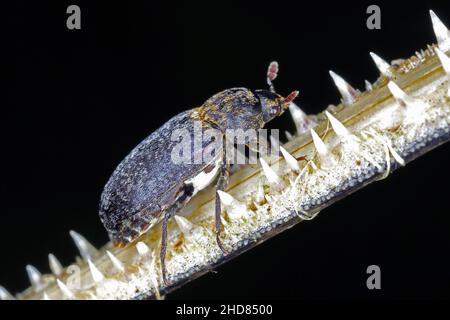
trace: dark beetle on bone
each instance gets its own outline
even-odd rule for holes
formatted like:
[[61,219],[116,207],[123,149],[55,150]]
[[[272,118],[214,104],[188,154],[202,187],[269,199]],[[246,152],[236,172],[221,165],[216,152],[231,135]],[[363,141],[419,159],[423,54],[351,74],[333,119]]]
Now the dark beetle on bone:
[[[118,166],[107,183],[101,197],[99,215],[115,246],[123,247],[132,242],[162,220],[162,233],[160,257],[163,280],[168,285],[165,266],[165,257],[167,245],[167,221],[184,207],[189,200],[199,191],[215,181],[216,192],[215,207],[215,233],[217,243],[223,253],[227,253],[221,242],[220,236],[221,226],[221,203],[217,192],[226,189],[229,173],[230,164],[226,156],[226,147],[211,163],[191,164],[175,164],[171,159],[172,150],[176,142],[170,140],[173,130],[185,129],[193,135],[194,121],[200,121],[203,129],[214,129],[220,132],[224,142],[226,129],[262,129],[265,124],[283,113],[297,96],[299,91],[294,91],[285,98],[276,93],[272,82],[277,76],[279,65],[273,61],[268,68],[267,79],[270,90],[251,90],[244,88],[227,89],[211,97],[201,106],[181,113],[173,117],[134,148],[131,152]],[[208,141],[202,143],[203,150],[207,147]]]

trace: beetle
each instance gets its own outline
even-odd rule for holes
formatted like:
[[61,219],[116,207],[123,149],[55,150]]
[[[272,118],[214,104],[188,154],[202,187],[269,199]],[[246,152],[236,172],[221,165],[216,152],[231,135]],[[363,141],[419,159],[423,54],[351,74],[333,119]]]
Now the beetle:
[[[225,90],[209,98],[202,106],[182,112],[169,120],[140,143],[130,153],[117,167],[104,188],[100,201],[99,216],[115,246],[123,247],[131,243],[162,220],[162,228],[160,260],[164,284],[169,284],[166,274],[165,259],[167,244],[167,228],[168,220],[183,208],[196,193],[215,181],[216,196],[215,201],[215,235],[217,244],[224,254],[228,253],[222,244],[220,236],[221,228],[221,203],[217,191],[226,189],[230,168],[230,164],[226,156],[226,147],[210,163],[172,163],[171,152],[176,144],[170,137],[174,130],[186,129],[191,133],[195,121],[200,121],[203,129],[213,128],[219,130],[224,140],[226,129],[262,129],[265,124],[283,113],[297,96],[299,91],[293,91],[286,98],[276,93],[273,84],[278,72],[278,62],[273,62],[269,65],[267,76],[268,90],[251,90],[244,88],[234,88]],[[202,145],[203,150],[207,147],[206,143]]]

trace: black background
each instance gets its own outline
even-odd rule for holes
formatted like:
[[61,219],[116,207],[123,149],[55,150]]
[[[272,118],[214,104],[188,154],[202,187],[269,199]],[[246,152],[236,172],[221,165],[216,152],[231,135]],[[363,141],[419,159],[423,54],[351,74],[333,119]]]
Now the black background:
[[[28,262],[44,272],[48,272],[47,255],[51,251],[65,264],[71,263],[76,252],[68,233],[71,228],[78,231],[99,247],[107,241],[107,235],[97,216],[98,200],[103,187],[114,168],[138,142],[178,112],[199,105],[214,93],[230,87],[264,88],[267,63],[274,59],[279,60],[281,71],[275,86],[282,95],[299,88],[301,94],[297,101],[306,112],[315,114],[339,99],[327,72],[331,68],[356,87],[363,88],[364,79],[375,80],[378,74],[367,52],[374,51],[388,60],[405,57],[435,41],[428,12],[432,8],[450,27],[450,6],[447,1],[396,2],[376,2],[382,9],[382,29],[371,31],[366,28],[368,2],[335,1],[331,2],[275,1],[271,4],[228,2],[158,4],[154,1],[114,3],[17,1],[15,6],[4,8],[2,18],[7,21],[7,42],[3,49],[8,55],[6,62],[12,72],[7,82],[7,99],[1,113],[0,244],[0,283],[15,293],[29,286],[24,267]],[[374,184],[323,211],[314,221],[299,225],[219,268],[218,273],[206,275],[172,294],[167,298],[298,298],[302,299],[383,298],[450,298],[450,221],[448,195],[450,146],[446,144],[394,173],[389,179]],[[366,287],[366,267],[372,264],[380,265],[382,273],[382,291],[369,291]],[[79,4],[82,12],[82,30],[66,29],[66,9],[69,4]],[[287,114],[271,126],[293,131],[294,127]]]

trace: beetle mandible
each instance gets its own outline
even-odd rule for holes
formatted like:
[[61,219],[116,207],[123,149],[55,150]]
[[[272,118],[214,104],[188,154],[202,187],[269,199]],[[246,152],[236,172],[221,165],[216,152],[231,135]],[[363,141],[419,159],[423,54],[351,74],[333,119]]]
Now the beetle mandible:
[[226,129],[262,129],[265,124],[283,113],[297,96],[299,91],[294,91],[285,98],[276,93],[272,82],[278,76],[278,62],[273,62],[269,65],[267,76],[268,90],[251,90],[244,88],[228,89],[214,95],[201,106],[181,113],[175,116],[137,145],[125,159],[117,167],[104,188],[100,202],[99,216],[115,246],[122,247],[132,242],[162,220],[162,231],[160,256],[161,268],[164,283],[169,284],[166,274],[165,259],[167,244],[167,228],[168,220],[183,208],[190,199],[199,191],[215,181],[216,192],[215,203],[215,231],[216,241],[223,253],[228,254],[220,239],[221,226],[221,203],[217,191],[226,189],[230,167],[225,147],[213,162],[197,164],[174,164],[171,160],[171,152],[175,143],[171,139],[172,130],[185,129],[192,133],[194,121],[199,121],[204,129],[212,128],[218,130],[224,140]]

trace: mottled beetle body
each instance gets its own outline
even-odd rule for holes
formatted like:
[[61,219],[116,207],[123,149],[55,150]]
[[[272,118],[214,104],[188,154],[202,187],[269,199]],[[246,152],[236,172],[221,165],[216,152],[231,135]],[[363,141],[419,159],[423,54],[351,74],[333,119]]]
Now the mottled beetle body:
[[[272,91],[239,88],[229,89],[212,96],[200,107],[183,112],[175,116],[135,147],[127,157],[119,164],[106,185],[101,197],[99,215],[113,242],[118,246],[123,246],[131,242],[162,220],[163,224],[162,229],[161,266],[164,281],[167,282],[164,261],[166,249],[168,219],[175,214],[199,191],[215,181],[217,190],[225,189],[229,172],[225,148],[208,163],[174,163],[172,159],[172,150],[178,142],[172,140],[172,131],[186,129],[191,135],[192,145],[194,141],[194,124],[197,120],[203,129],[217,129],[224,139],[226,129],[260,129],[269,121],[282,113],[299,93],[293,92],[286,99],[275,93],[271,81],[276,78],[278,68],[276,63],[271,63],[268,72],[268,82]],[[219,247],[226,252],[220,241],[220,202],[216,193],[216,237]],[[211,140],[202,141],[201,153],[206,150]]]

